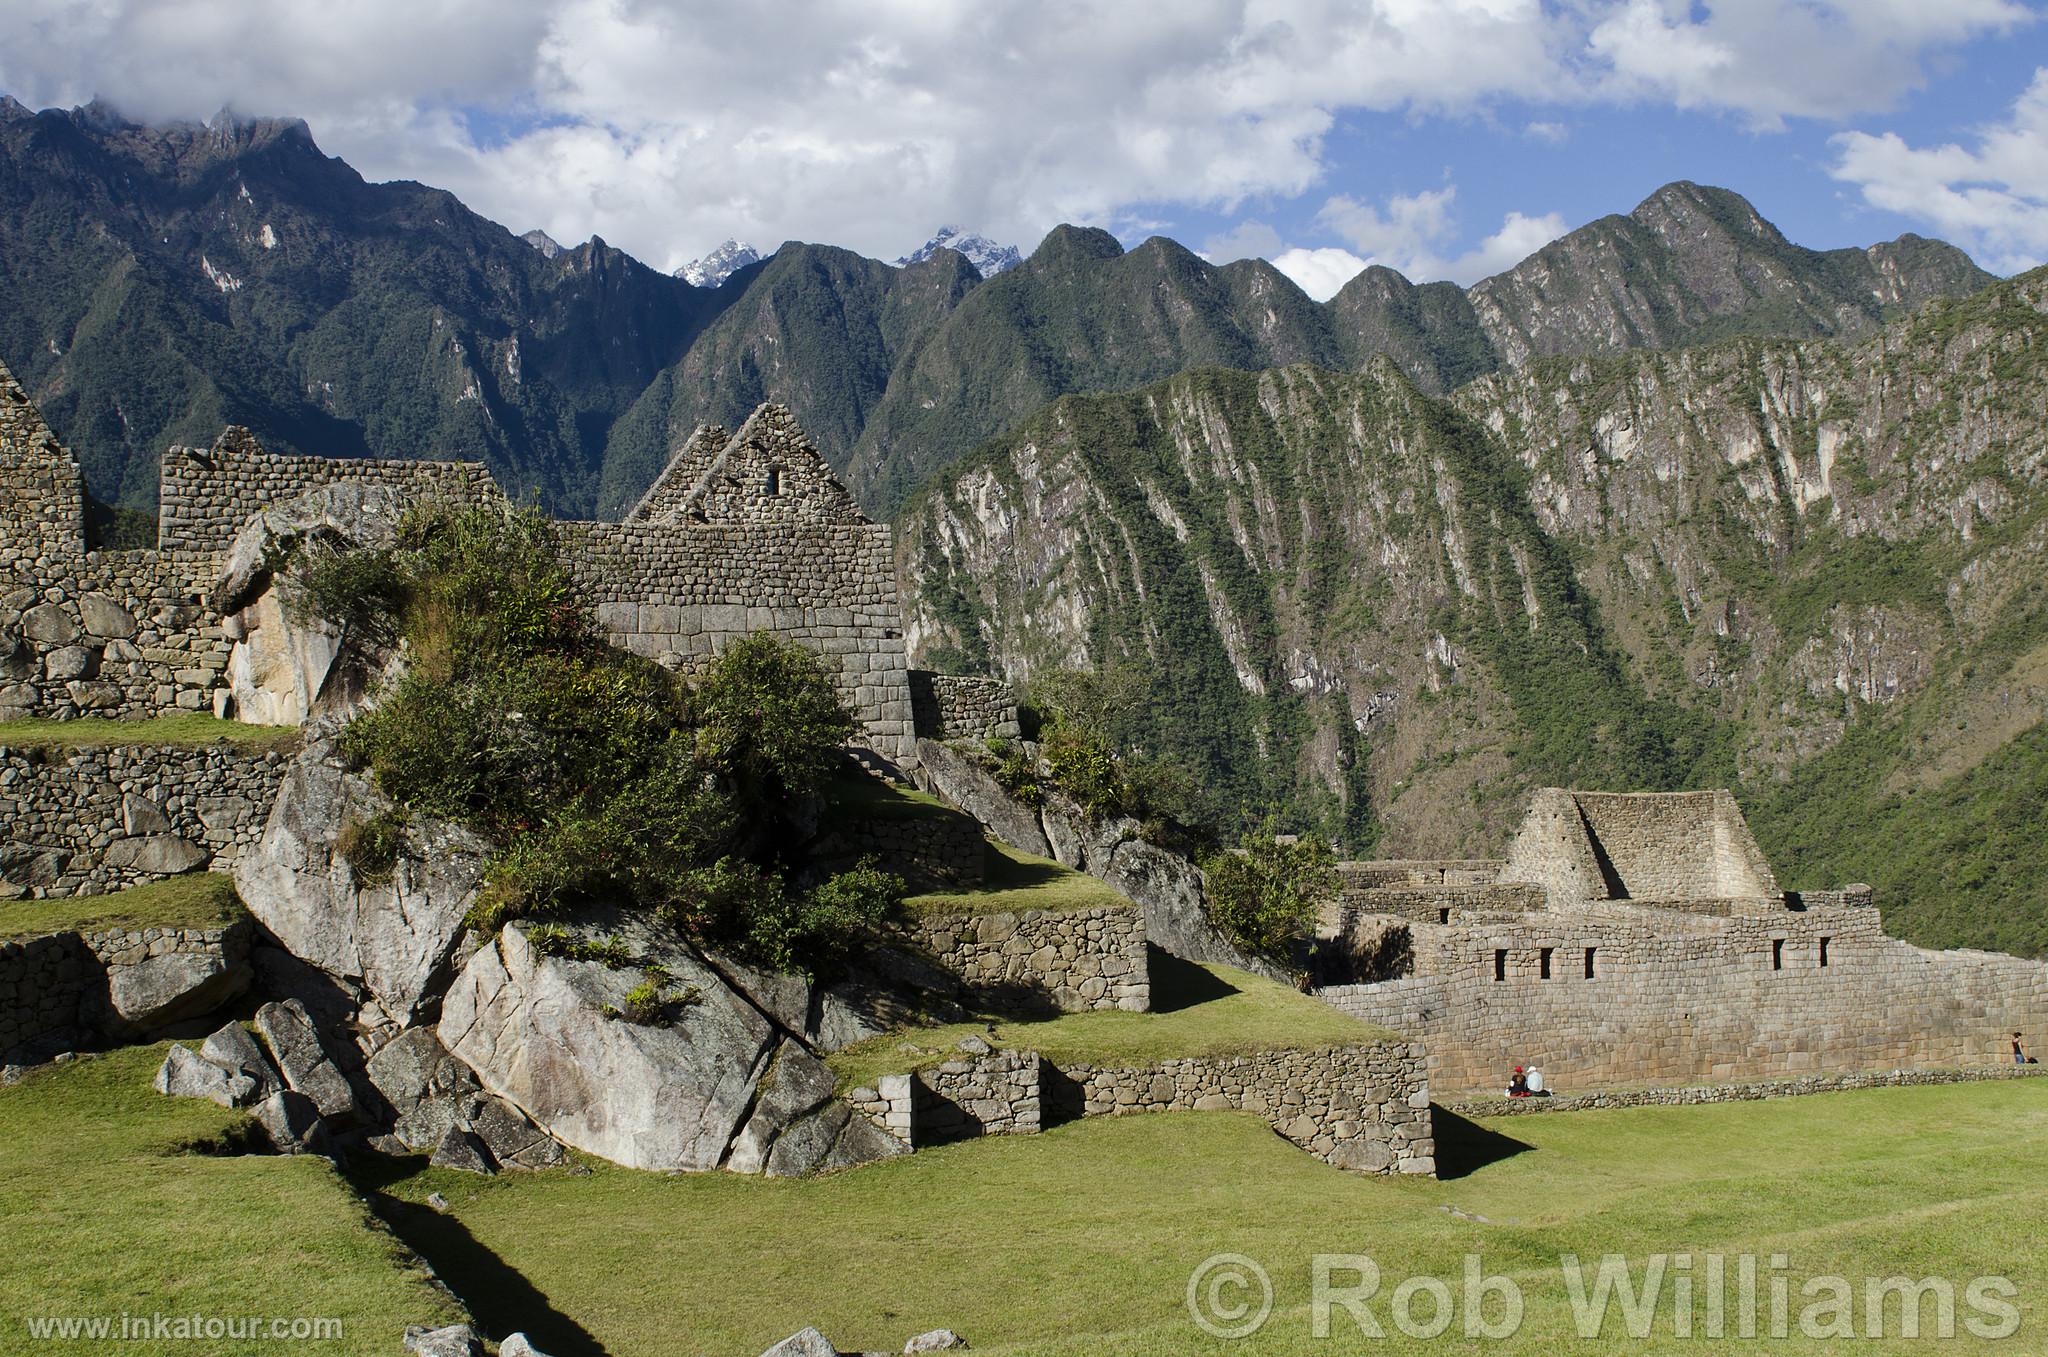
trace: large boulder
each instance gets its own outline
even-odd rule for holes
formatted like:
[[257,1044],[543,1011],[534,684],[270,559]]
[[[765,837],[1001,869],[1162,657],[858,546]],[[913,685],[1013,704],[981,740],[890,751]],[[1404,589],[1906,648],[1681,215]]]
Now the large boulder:
[[936,794],[982,823],[994,837],[1024,852],[1047,858],[1055,856],[1036,808],[1020,802],[1003,787],[984,764],[958,748],[937,741],[920,740],[918,780]]
[[[541,953],[516,923],[472,957],[445,999],[438,1033],[449,1051],[473,1068],[481,1084],[565,1144],[633,1168],[703,1171],[724,1166],[749,1172],[797,1173],[867,1161],[902,1149],[831,1096],[831,1077],[808,1049],[707,960],[647,925],[624,928],[637,965],[626,969]],[[669,991],[681,998],[663,1022],[630,1021],[628,996],[654,964],[662,968]]]
[[263,1091],[257,1081],[245,1074],[217,1065],[182,1045],[172,1045],[152,1084],[158,1092],[169,1096],[206,1098],[225,1108],[246,1107],[258,1100]]
[[308,1012],[298,1000],[265,1003],[255,1014],[255,1022],[289,1087],[311,1098],[322,1117],[349,1118],[357,1112],[357,1104],[352,1084],[336,1065],[323,1043]]
[[463,931],[463,919],[491,854],[484,839],[449,823],[414,819],[407,829],[408,847],[388,879],[364,880],[336,847],[350,827],[390,810],[391,802],[364,776],[346,771],[325,741],[309,746],[285,778],[260,843],[236,861],[236,886],[251,913],[291,954],[346,983],[359,986],[375,1000],[384,1022],[395,1029],[411,1025],[444,984]]
[[560,1145],[505,1101],[483,1091],[473,1072],[460,1060],[449,1054],[431,1028],[414,1028],[394,1039],[368,1060],[366,1076],[388,1107],[396,1149],[438,1154],[452,1132],[475,1139],[495,1165],[513,1168],[544,1168],[563,1161]]
[[258,724],[298,725],[317,715],[345,715],[359,708],[371,689],[376,657],[348,653],[352,639],[345,626],[297,616],[284,603],[276,575],[281,566],[307,547],[344,550],[389,547],[407,507],[406,499],[390,487],[347,483],[314,489],[287,501],[268,506],[245,522],[227,552],[210,601],[235,641],[229,664],[230,687],[237,719]]
[[156,1031],[215,1011],[248,990],[254,977],[250,959],[250,925],[244,920],[217,931],[119,930],[91,935],[87,942],[106,970],[106,1012],[100,1024],[110,1036],[125,1038]]

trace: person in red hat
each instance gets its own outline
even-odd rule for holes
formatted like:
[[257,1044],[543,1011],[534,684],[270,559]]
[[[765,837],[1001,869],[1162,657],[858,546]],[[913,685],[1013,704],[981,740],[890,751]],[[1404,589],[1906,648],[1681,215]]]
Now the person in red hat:
[[1507,1096],[1514,1097],[1526,1097],[1530,1096],[1526,1075],[1523,1067],[1516,1066],[1507,1089]]

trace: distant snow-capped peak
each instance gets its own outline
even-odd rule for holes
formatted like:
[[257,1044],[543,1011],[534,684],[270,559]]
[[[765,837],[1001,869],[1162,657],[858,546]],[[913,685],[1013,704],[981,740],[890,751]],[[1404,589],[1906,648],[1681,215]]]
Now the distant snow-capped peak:
[[977,233],[970,233],[957,226],[943,227],[925,244],[912,254],[897,259],[894,264],[899,267],[925,262],[940,248],[949,248],[963,255],[976,269],[983,278],[992,277],[1023,262],[1021,254],[1015,246],[1000,245]]
[[675,271],[675,276],[683,279],[694,286],[712,288],[720,286],[731,274],[760,260],[762,255],[751,245],[728,238],[720,246],[701,258],[685,264]]

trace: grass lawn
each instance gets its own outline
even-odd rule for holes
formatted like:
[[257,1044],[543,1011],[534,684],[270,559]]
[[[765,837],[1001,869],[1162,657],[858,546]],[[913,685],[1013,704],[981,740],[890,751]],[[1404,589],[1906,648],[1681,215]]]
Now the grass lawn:
[[214,927],[234,921],[245,913],[230,878],[220,873],[196,873],[102,895],[0,902],[0,939],[33,936],[68,930],[84,932],[106,927]]
[[[2019,1082],[1865,1091],[1764,1102],[1592,1112],[1439,1128],[1446,1181],[1350,1177],[1296,1150],[1247,1114],[1169,1114],[1077,1122],[1038,1136],[976,1140],[814,1181],[655,1176],[599,1165],[588,1179],[556,1174],[485,1181],[433,1169],[371,1182],[402,1231],[497,1328],[526,1327],[554,1357],[748,1356],[810,1322],[844,1349],[896,1350],[910,1334],[943,1324],[964,1333],[978,1352],[1048,1357],[1485,1352],[1565,1354],[1717,1348],[1674,1337],[1669,1292],[1647,1342],[1630,1342],[1611,1318],[1603,1342],[1576,1337],[1560,1258],[1624,1254],[1641,1270],[1649,1254],[1692,1251],[1699,1279],[1710,1251],[1728,1255],[1729,1336],[1734,1336],[1736,1254],[1759,1253],[1766,1334],[1770,1252],[1788,1255],[1791,1339],[1728,1348],[1806,1354],[1834,1349],[1799,1337],[1800,1284],[1835,1273],[1857,1286],[1856,1333],[1867,1334],[1861,1289],[1866,1276],[1942,1276],[1955,1282],[1959,1319],[1968,1278],[2001,1273],[2017,1285],[2021,1330],[2005,1343],[1855,1342],[1858,1351],[1885,1353],[1977,1346],[2016,1353],[2048,1351],[2048,1246],[2048,1085]],[[1190,1271],[1221,1252],[1243,1253],[1267,1268],[1277,1292],[1273,1316],[1254,1338],[1224,1343],[1197,1331],[1184,1308]],[[1338,1309],[1326,1341],[1311,1336],[1311,1261],[1316,1253],[1369,1255],[1383,1272],[1372,1311],[1388,1337],[1366,1340]],[[1466,1254],[1519,1285],[1528,1308],[1517,1340],[1491,1343],[1463,1337],[1463,1271]],[[1439,1341],[1405,1338],[1388,1303],[1397,1283],[1420,1275],[1448,1282],[1459,1318]],[[446,1218],[417,1205],[437,1189],[453,1202]],[[515,1294],[497,1298],[508,1269],[522,1278]],[[1695,1325],[1704,1325],[1704,1282],[1696,1286]]]
[[[0,1092],[0,1228],[7,1249],[0,1267],[0,1351],[147,1354],[174,1357],[291,1353],[385,1357],[398,1351],[406,1324],[460,1319],[455,1309],[325,1160],[308,1157],[221,1157],[183,1152],[192,1142],[219,1142],[244,1118],[201,1100],[164,1098],[149,1086],[166,1047],[154,1045],[45,1069]],[[339,1318],[340,1340],[291,1342],[35,1341],[26,1328],[28,1318],[155,1315]]]
[[250,725],[200,714],[129,721],[94,719],[55,721],[34,719],[0,722],[0,747],[59,749],[116,746],[153,746],[200,747],[221,741],[253,749],[285,749],[298,743],[299,728]]
[[930,818],[964,817],[964,813],[948,805],[937,797],[914,788],[898,786],[865,773],[846,772],[834,779],[827,793],[832,812],[873,820],[908,820]]
[[828,1058],[844,1089],[869,1084],[883,1075],[930,1067],[957,1055],[956,1042],[977,1033],[997,1046],[1036,1051],[1056,1064],[1143,1066],[1173,1057],[1236,1054],[1268,1049],[1315,1049],[1374,1040],[1389,1035],[1287,986],[1229,967],[1191,964],[1154,949],[1151,957],[1154,1012],[1092,1011],[1033,1021],[990,1020],[897,1030],[851,1047]]
[[918,914],[1024,912],[1029,911],[1075,912],[1106,908],[1138,908],[1128,897],[1096,878],[998,842],[990,842],[983,884],[979,889],[923,894],[907,898],[904,906]]

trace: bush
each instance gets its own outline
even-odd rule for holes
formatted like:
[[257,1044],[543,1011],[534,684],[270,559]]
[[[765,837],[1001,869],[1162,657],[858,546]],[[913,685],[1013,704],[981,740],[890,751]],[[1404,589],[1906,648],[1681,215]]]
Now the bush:
[[1264,830],[1247,834],[1236,849],[1216,854],[1203,864],[1206,876],[1205,911],[1211,922],[1250,953],[1285,961],[1293,943],[1314,933],[1321,905],[1340,890],[1333,849],[1321,838],[1308,834],[1289,844],[1276,838],[1269,823]]
[[547,918],[595,901],[633,905],[660,913],[693,941],[736,948],[784,968],[833,962],[875,907],[853,884],[792,895],[783,879],[793,813],[844,760],[840,745],[855,728],[820,660],[803,648],[762,633],[735,642],[690,689],[658,666],[609,645],[577,603],[550,523],[535,513],[427,508],[407,516],[391,551],[306,556],[297,577],[305,599],[333,616],[390,619],[405,644],[409,668],[380,704],[348,726],[340,743],[402,807],[472,825],[500,845],[469,918],[485,929],[512,918]]
[[380,812],[367,820],[351,820],[345,823],[335,842],[335,853],[347,861],[358,882],[369,885],[386,885],[393,879],[399,859],[408,853],[407,830],[409,817],[403,808],[393,807]]

